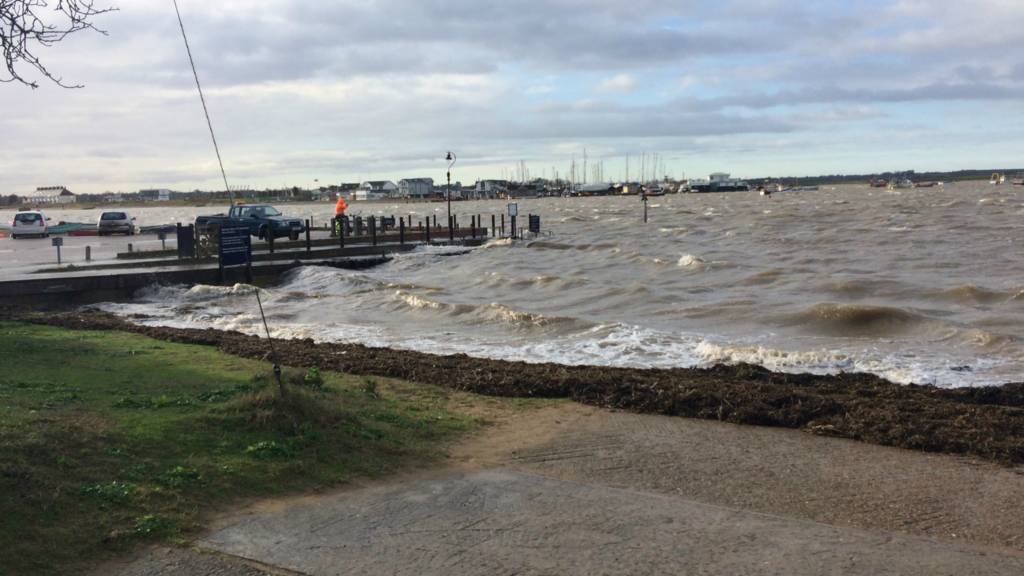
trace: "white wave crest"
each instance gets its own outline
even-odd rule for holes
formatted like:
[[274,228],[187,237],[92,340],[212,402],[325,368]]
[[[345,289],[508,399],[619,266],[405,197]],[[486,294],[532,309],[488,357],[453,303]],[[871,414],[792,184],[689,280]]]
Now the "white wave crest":
[[681,256],[677,262],[677,266],[683,268],[695,269],[696,270],[703,269],[706,263],[702,258],[689,254],[685,254]]

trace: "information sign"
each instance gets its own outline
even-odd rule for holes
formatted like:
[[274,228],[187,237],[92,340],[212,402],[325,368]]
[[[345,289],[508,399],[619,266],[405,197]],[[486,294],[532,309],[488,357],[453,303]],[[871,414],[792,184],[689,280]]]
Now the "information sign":
[[251,241],[250,232],[247,227],[226,227],[221,229],[220,234],[219,254],[220,264],[223,267],[241,266],[248,265],[251,261]]

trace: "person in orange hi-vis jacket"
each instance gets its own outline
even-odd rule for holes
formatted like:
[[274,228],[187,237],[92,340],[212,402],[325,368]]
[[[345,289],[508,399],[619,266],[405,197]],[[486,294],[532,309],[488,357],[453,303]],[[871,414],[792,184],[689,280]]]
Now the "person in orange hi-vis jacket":
[[335,216],[336,214],[334,229],[335,229],[334,234],[342,234],[343,217],[347,207],[347,205],[343,197],[339,193],[335,209]]

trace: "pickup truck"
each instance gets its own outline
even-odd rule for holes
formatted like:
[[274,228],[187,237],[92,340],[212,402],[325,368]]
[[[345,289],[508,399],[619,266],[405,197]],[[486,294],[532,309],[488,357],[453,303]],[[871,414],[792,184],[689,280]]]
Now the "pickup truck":
[[296,241],[305,230],[304,222],[300,219],[286,217],[274,207],[266,204],[242,204],[232,206],[227,214],[221,214],[197,217],[196,226],[201,230],[213,225],[220,227],[231,226],[243,226],[249,228],[251,235],[262,239],[287,237]]

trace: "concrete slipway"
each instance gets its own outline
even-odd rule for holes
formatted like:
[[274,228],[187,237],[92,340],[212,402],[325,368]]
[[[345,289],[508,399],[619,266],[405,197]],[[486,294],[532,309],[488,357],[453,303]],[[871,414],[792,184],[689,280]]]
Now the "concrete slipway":
[[450,467],[332,494],[264,504],[226,519],[190,549],[151,552],[113,572],[126,576],[146,574],[475,575],[512,574],[930,575],[1024,575],[1019,503],[1024,491],[1022,471],[955,457],[930,455],[807,435],[796,431],[733,426],[721,423],[619,413],[566,404],[539,414],[530,414],[456,450]]

